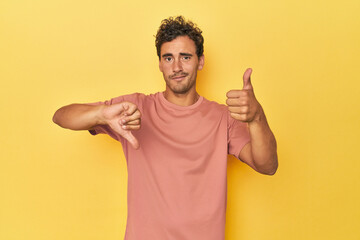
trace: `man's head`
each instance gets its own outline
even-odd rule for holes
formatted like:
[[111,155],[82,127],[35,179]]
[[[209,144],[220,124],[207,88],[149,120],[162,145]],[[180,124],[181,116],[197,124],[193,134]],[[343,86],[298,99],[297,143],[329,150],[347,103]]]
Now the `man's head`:
[[196,48],[196,53],[198,57],[202,56],[204,50],[203,46],[204,40],[202,35],[202,31],[191,21],[186,21],[183,16],[179,16],[175,18],[171,17],[167,19],[162,20],[161,24],[156,35],[156,40],[155,42],[159,59],[161,58],[161,47],[163,43],[171,41],[180,36],[187,36],[194,41]]
[[186,94],[190,92],[196,92],[196,83],[197,71],[202,69],[204,64],[203,47],[203,38],[201,34],[201,30],[196,27],[192,22],[186,22],[183,17],[180,16],[175,19],[171,18],[163,20],[156,37],[156,44],[159,57],[159,66],[160,70],[163,74],[166,84],[166,92],[174,94]]

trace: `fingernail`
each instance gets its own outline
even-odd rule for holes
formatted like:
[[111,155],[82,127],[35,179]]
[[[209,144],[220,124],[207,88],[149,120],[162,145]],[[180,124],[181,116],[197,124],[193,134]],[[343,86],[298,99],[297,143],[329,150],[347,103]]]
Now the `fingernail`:
[[126,126],[124,125],[121,127],[124,129],[126,129]]

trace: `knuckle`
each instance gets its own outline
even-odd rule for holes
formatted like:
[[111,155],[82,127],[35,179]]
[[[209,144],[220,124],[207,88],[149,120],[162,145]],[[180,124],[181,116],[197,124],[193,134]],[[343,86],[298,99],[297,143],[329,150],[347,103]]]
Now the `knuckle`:
[[245,121],[247,120],[247,115],[246,114],[242,114],[238,117],[240,117],[240,120]]
[[230,98],[238,97],[241,93],[241,90],[231,90],[227,92],[226,96]]
[[248,95],[248,91],[244,90],[242,92],[242,96],[247,97]]
[[228,107],[228,110],[232,113],[236,113],[237,112],[237,108],[235,107]]
[[230,113],[230,116],[235,119],[238,119],[238,114]]

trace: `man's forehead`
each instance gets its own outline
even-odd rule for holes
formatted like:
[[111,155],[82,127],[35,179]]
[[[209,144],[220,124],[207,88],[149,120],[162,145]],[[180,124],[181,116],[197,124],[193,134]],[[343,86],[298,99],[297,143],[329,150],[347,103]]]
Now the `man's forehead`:
[[161,55],[165,54],[185,53],[194,54],[196,51],[196,47],[194,41],[187,36],[179,36],[171,41],[163,43],[161,47]]

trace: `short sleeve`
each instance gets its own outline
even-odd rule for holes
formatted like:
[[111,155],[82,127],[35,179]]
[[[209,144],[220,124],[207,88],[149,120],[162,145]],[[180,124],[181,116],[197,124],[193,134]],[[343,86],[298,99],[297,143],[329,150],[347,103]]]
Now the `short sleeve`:
[[[138,106],[139,109],[142,113],[142,102],[145,96],[144,94],[139,93],[135,93],[133,94],[125,95],[110,99],[103,102],[99,101],[101,102],[87,103],[90,105],[100,105],[104,104],[106,105],[110,105],[126,101],[129,102],[133,103]],[[120,142],[122,142],[123,138],[111,128],[107,125],[96,125],[91,130],[90,128],[89,133],[93,135],[102,134],[107,134],[114,139]]]
[[249,130],[247,124],[248,123],[241,122],[232,118],[229,112],[228,113],[228,154],[230,154],[238,158],[241,151],[246,144],[250,142],[250,137]]

